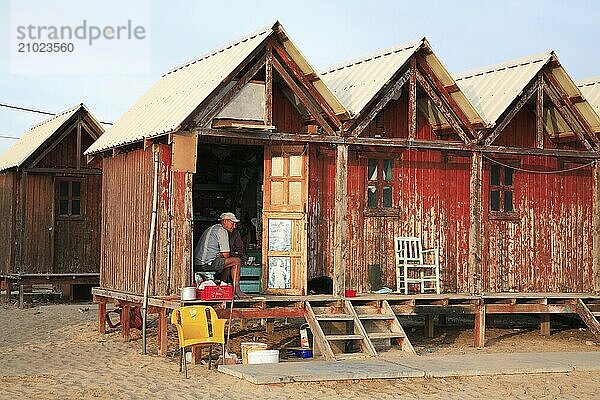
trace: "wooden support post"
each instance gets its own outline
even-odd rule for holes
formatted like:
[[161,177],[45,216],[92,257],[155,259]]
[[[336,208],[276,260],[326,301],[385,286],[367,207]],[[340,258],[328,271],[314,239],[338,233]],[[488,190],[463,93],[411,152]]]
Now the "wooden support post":
[[410,71],[408,89],[408,117],[409,121],[408,132],[408,138],[413,140],[416,138],[417,122],[417,98],[416,91],[417,87],[416,76],[417,71],[416,68],[416,58],[412,57],[410,61]]
[[592,208],[593,206],[592,217],[592,266],[591,288],[595,293],[600,292],[600,164],[597,160],[594,164],[592,172]]
[[543,112],[543,100],[544,96],[543,85],[543,76],[541,72],[538,75],[537,95],[536,102],[536,147],[542,149],[544,146],[544,135]]
[[485,304],[479,303],[476,308],[474,326],[474,346],[477,348],[483,348],[485,345]]
[[24,309],[24,286],[23,284],[19,284],[19,303],[18,307],[22,309],[23,307]]
[[202,347],[200,346],[192,346],[191,349],[191,363],[194,364],[199,364],[201,363],[202,353]]
[[438,324],[441,325],[447,325],[447,315],[444,314],[440,314],[438,317]]
[[348,145],[337,145],[336,166],[335,197],[334,245],[333,285],[333,295],[340,297],[344,295],[345,287],[346,254],[345,252],[347,225],[346,217],[347,209],[347,167]]
[[121,316],[120,321],[121,319],[121,329],[122,337],[125,341],[129,341],[130,339],[130,306],[128,305],[123,305],[122,307]]
[[66,300],[73,300],[72,289],[72,284],[68,283],[61,283],[60,286],[61,295],[61,299]]
[[267,318],[266,329],[266,333],[274,333],[275,329],[275,320],[271,318]]
[[470,182],[470,215],[469,238],[469,292],[474,293],[481,293],[482,287],[482,254],[483,228],[482,219],[483,215],[482,194],[482,184],[483,166],[482,153],[473,153],[471,161]]
[[247,323],[247,319],[240,319],[239,324],[240,329],[246,329],[248,325]]
[[540,331],[541,335],[548,336],[550,336],[551,325],[550,320],[550,314],[544,313],[540,315]]
[[160,308],[159,314],[158,337],[158,356],[165,356],[167,353],[168,340],[167,335],[167,329],[168,325],[167,316],[167,309],[163,307],[164,308]]
[[270,43],[266,46],[265,74],[265,105],[264,120],[266,126],[272,126],[272,110],[273,112],[272,103],[273,105],[272,98],[273,100],[272,91],[273,85],[272,76],[273,78],[272,69],[273,49]]
[[106,301],[102,301],[98,303],[98,331],[101,335],[106,333]]
[[10,304],[11,298],[11,281],[9,280],[5,277],[5,281],[4,279],[6,290],[6,303],[9,304]]
[[434,336],[434,316],[429,314],[425,316],[425,336],[428,338],[433,338]]

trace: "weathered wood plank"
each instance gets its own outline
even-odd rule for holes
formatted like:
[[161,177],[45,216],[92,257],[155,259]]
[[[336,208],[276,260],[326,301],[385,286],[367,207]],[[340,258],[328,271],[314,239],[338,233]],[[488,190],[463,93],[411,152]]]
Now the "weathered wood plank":
[[600,340],[600,324],[596,318],[593,314],[585,304],[582,299],[578,299],[576,306],[576,311],[579,316],[583,321],[597,340]]
[[337,145],[336,162],[335,193],[335,208],[334,213],[336,222],[335,226],[334,237],[333,294],[337,296],[343,296],[345,287],[346,254],[345,250],[346,246],[347,218],[347,185],[348,149],[348,145]]
[[106,334],[106,303],[105,301],[101,301],[98,305],[98,332],[102,334]]
[[483,161],[481,153],[473,153],[471,160],[470,183],[470,211],[469,234],[469,288],[472,293],[481,293],[482,287],[483,230],[482,180],[483,172]]
[[592,215],[592,258],[593,262],[592,269],[592,287],[595,292],[600,292],[600,166],[598,162],[596,162],[592,170],[592,206],[593,210]]
[[543,113],[544,91],[543,93],[542,75],[538,74],[537,94],[536,103],[536,116],[535,114],[536,122],[536,147],[540,149],[544,147],[544,134]]
[[412,57],[410,61],[408,92],[408,135],[409,139],[413,140],[416,138],[417,122],[417,96],[416,92],[417,86],[417,79],[416,58]]
[[486,307],[482,302],[477,308],[475,315],[474,328],[474,346],[478,348],[483,348],[485,345],[485,325]]

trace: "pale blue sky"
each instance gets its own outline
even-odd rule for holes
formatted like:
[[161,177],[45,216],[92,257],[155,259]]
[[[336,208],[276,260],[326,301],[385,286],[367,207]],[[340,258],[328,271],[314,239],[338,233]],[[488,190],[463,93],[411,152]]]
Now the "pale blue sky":
[[[600,1],[521,0],[501,1],[352,1],[213,1],[209,2],[188,0],[160,1],[150,1],[151,23],[151,60],[150,73],[78,75],[39,74],[19,75],[10,73],[8,36],[10,28],[9,1],[2,1],[0,8],[0,89],[0,102],[21,105],[56,112],[83,101],[100,120],[114,121],[167,70],[257,29],[278,19],[304,54],[318,71],[337,63],[423,36],[427,37],[436,53],[450,72],[458,72],[554,49],[562,63],[574,80],[600,75]],[[39,115],[0,109],[0,135],[21,136],[34,124],[46,118]],[[0,138],[0,153],[15,141]]]

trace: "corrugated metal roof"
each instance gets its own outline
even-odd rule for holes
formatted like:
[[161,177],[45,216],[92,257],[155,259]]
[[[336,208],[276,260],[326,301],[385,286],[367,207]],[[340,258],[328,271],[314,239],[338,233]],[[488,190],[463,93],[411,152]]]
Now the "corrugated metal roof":
[[91,115],[84,104],[78,104],[34,126],[0,156],[0,171],[20,166],[39,148],[44,145],[47,140],[82,107]]
[[395,47],[383,50],[371,55],[340,64],[328,68],[320,75],[322,79],[350,112],[352,116],[358,115],[369,102],[420,47],[424,39],[420,39],[404,43]]
[[[424,58],[436,76],[445,87],[455,84],[454,80],[432,50],[426,38],[421,38],[380,51],[374,54],[328,68],[321,74],[323,80],[343,103],[346,108],[355,116],[361,113],[367,105],[380,91],[387,82],[393,77],[396,72],[404,67],[412,55],[424,46],[428,51]],[[482,119],[463,94],[458,91],[451,94],[452,97],[465,114],[472,124],[481,123]],[[444,118],[434,109],[429,116],[433,123],[445,122]]]
[[[455,79],[458,85],[483,118],[488,126],[492,127],[499,123],[499,119],[516,98],[520,95],[541,69],[553,61],[549,66],[552,74],[556,79],[562,91],[569,97],[581,95],[579,90],[568,74],[560,64],[555,53],[551,51],[535,55],[460,73],[455,75]],[[574,105],[594,132],[600,131],[600,119],[588,102],[584,101]],[[560,133],[569,129],[559,115],[553,121],[545,120],[545,126],[552,133]],[[548,116],[556,113],[544,113]]]
[[[275,23],[257,31],[188,63],[176,68],[165,74],[104,134],[85,153],[92,154],[142,140],[177,131],[186,118],[196,109],[199,104],[212,94],[225,78],[274,32],[278,32],[285,48],[304,73],[316,73],[295,45],[287,36],[279,22]],[[346,112],[342,104],[327,87],[318,80],[312,83],[337,114],[341,114]]]
[[466,72],[455,74],[457,84],[483,118],[488,126],[493,126],[513,101],[551,58],[551,53],[549,52],[489,66]]
[[598,77],[581,80],[575,82],[580,89],[585,98],[590,104],[595,111],[600,115],[600,76]]

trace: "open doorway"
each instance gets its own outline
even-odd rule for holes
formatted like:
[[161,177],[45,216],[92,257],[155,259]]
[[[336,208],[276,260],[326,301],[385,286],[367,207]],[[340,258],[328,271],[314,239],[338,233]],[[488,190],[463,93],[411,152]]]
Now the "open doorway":
[[[240,221],[237,226],[245,248],[243,264],[250,267],[261,267],[261,220],[263,204],[263,195],[262,191],[264,151],[262,146],[201,143],[198,147],[196,171],[193,177],[193,239],[194,249],[202,233],[209,227],[217,222],[221,213],[226,212],[233,212]],[[243,277],[242,290],[252,293],[258,293],[260,289],[260,268],[253,276]],[[251,275],[252,268],[246,268],[245,272]]]

